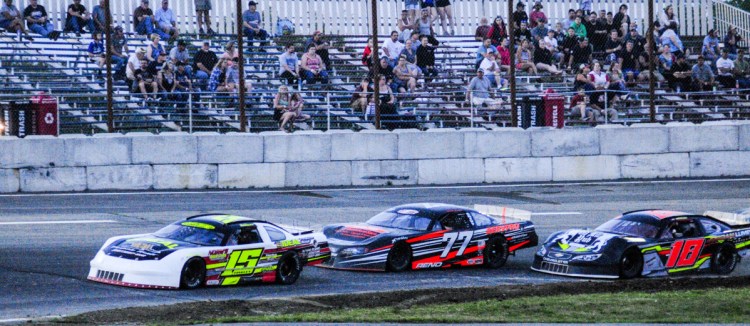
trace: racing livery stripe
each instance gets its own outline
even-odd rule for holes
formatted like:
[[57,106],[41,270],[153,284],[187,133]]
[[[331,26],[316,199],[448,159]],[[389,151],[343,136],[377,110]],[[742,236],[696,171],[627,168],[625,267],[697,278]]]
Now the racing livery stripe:
[[407,243],[411,243],[423,241],[432,239],[440,237],[442,237],[442,235],[451,230],[443,230],[427,234],[414,238],[406,240]]
[[517,244],[510,247],[509,248],[509,252],[512,252],[525,245],[531,242],[528,240],[522,242]]
[[677,268],[668,270],[669,273],[681,272],[698,268],[708,259],[711,258],[711,254],[705,254],[707,255],[700,256],[699,260],[692,266],[690,266],[682,268]]
[[221,263],[210,264],[206,265],[206,269],[214,269],[218,268],[225,267],[227,263],[225,262]]

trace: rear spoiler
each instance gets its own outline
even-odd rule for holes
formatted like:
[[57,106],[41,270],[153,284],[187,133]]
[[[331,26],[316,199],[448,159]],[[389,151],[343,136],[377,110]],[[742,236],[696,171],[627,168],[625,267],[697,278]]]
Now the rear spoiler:
[[716,211],[708,211],[704,212],[704,216],[709,216],[733,226],[745,225],[750,224],[750,214],[745,214],[743,210],[742,213],[735,213]]
[[280,226],[293,235],[297,236],[307,234],[312,234],[314,231],[311,229],[306,228],[302,228],[294,226],[279,224],[276,226]]
[[513,208],[501,206],[491,205],[474,205],[473,208],[478,212],[490,216],[494,217],[501,218],[503,223],[505,223],[505,219],[508,218],[516,220],[527,221],[531,221],[531,212],[529,211]]

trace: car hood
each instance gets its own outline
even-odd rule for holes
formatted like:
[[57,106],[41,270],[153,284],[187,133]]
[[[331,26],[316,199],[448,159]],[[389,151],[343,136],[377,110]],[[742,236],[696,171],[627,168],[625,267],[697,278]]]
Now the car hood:
[[382,238],[402,236],[419,233],[419,231],[414,231],[392,228],[371,225],[364,223],[357,223],[355,224],[342,224],[327,226],[323,230],[330,243],[351,244],[367,244]]
[[190,243],[161,238],[147,235],[148,236],[138,236],[120,239],[115,241],[104,249],[104,253],[110,256],[136,260],[158,260],[179,249],[197,247],[198,245]]
[[544,245],[549,249],[576,254],[591,254],[602,253],[608,248],[614,246],[618,246],[628,242],[623,235],[592,230],[573,229],[554,234],[548,238]]

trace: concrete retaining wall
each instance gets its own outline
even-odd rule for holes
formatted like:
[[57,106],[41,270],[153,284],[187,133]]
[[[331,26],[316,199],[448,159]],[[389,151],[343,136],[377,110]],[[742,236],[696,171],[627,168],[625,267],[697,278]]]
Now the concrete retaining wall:
[[593,128],[539,129],[506,129],[491,131],[480,129],[418,131],[414,130],[352,132],[348,131],[244,134],[237,133],[221,135],[213,133],[113,134],[91,136],[67,135],[61,137],[31,136],[24,139],[0,136],[0,193],[102,190],[189,189],[218,188],[278,188],[285,187],[527,182],[737,176],[750,176],[750,122],[728,121],[696,125],[683,123],[634,125],[629,127],[610,125]]

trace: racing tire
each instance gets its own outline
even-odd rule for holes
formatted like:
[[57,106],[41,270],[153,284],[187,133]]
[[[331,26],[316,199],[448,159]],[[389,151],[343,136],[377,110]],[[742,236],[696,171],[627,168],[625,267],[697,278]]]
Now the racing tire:
[[180,287],[186,289],[195,289],[201,287],[204,283],[206,275],[206,270],[205,263],[203,259],[199,257],[193,257],[186,262],[182,269],[180,279]]
[[412,253],[411,247],[407,244],[403,242],[399,242],[392,247],[389,253],[387,260],[387,269],[391,271],[397,272],[401,272],[406,271],[411,269]]
[[716,274],[725,275],[730,274],[734,270],[737,265],[737,261],[738,261],[736,252],[733,246],[729,245],[721,245],[718,249],[713,256],[711,260],[711,271]]
[[483,251],[484,260],[483,263],[485,267],[493,269],[497,269],[503,267],[507,261],[509,254],[509,250],[507,241],[504,237],[500,236],[498,237],[494,237],[488,240]]
[[619,275],[621,279],[630,279],[634,278],[638,276],[642,273],[644,262],[643,257],[639,250],[635,247],[629,249],[624,252],[619,261]]
[[276,282],[280,284],[287,285],[291,285],[297,281],[301,273],[303,266],[297,253],[295,252],[288,252],[282,256],[279,260],[276,271]]

